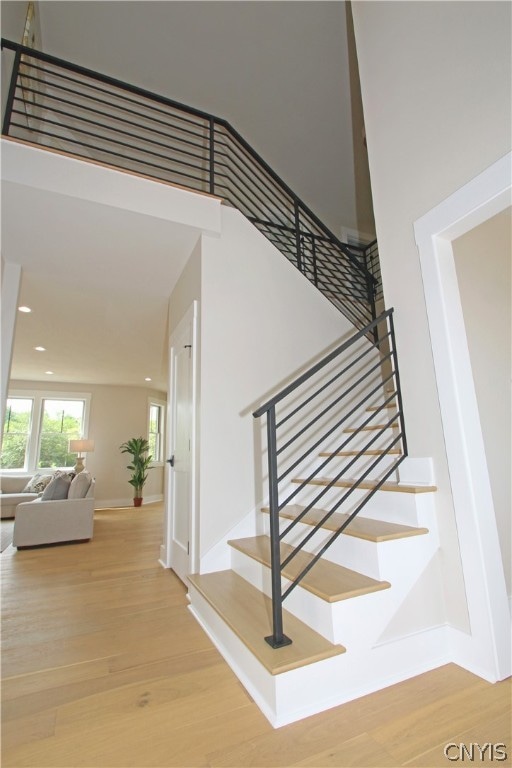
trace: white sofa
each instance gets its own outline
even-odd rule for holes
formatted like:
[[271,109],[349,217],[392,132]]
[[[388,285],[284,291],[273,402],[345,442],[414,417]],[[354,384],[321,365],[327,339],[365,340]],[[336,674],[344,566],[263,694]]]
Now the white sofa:
[[33,474],[25,474],[21,475],[2,475],[0,478],[1,491],[0,496],[0,515],[1,519],[8,518],[14,518],[17,505],[23,502],[30,501],[37,498],[38,493],[23,493],[23,489],[33,478]]
[[17,505],[13,534],[13,546],[19,548],[64,542],[90,540],[93,535],[94,511],[94,496],[95,482],[93,478],[85,498],[79,498],[45,501],[40,498]]

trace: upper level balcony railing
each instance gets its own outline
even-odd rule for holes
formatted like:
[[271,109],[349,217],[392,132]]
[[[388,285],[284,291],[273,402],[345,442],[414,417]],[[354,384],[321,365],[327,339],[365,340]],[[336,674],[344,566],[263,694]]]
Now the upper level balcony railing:
[[349,246],[338,239],[227,121],[135,86],[7,40],[1,39],[4,58],[13,57],[11,79],[3,122],[4,135],[87,159],[222,197],[225,202],[237,208],[360,330],[376,318],[375,302],[379,292],[379,284],[374,267],[375,243],[366,249]]

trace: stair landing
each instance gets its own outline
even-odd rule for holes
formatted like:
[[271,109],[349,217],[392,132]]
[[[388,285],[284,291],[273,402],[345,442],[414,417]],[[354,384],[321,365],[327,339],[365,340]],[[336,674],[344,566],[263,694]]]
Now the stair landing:
[[189,576],[190,584],[214,609],[237,636],[272,675],[278,675],[344,653],[346,648],[331,643],[287,611],[283,611],[283,625],[285,634],[292,639],[292,644],[275,650],[265,641],[264,637],[272,634],[272,611],[271,600],[261,592],[231,570],[227,570],[203,575],[196,574]]

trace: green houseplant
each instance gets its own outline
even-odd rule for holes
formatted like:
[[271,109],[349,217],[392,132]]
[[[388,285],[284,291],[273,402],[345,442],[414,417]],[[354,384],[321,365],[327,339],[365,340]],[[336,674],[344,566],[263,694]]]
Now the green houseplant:
[[152,460],[152,455],[148,455],[149,447],[148,440],[142,437],[132,438],[124,442],[120,447],[121,452],[131,454],[132,458],[131,462],[126,468],[132,472],[129,482],[134,487],[134,506],[141,506],[143,493],[143,488],[147,480],[148,474]]

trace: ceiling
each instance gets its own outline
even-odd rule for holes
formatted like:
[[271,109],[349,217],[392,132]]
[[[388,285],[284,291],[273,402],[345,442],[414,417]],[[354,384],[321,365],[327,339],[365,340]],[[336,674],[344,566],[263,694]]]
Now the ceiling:
[[[52,381],[141,386],[167,390],[167,320],[169,295],[198,237],[196,230],[164,220],[108,206],[4,181],[2,187],[2,251],[7,254],[16,254],[16,261],[22,264],[23,274],[19,303],[33,309],[30,314],[18,313],[11,378],[41,381],[49,377]],[[34,351],[36,346],[46,347],[44,352]]]
[[[41,47],[47,52],[227,118],[338,235],[342,224],[355,227],[354,160],[345,10],[343,2],[147,2],[42,1],[38,3]],[[194,233],[168,222],[7,182],[2,189],[2,253],[24,265],[20,301],[34,310],[18,317],[11,378],[42,381],[52,369],[52,381],[167,387],[167,352],[166,348],[168,297],[194,245]],[[3,0],[2,26],[10,5]],[[36,345],[46,346],[46,353],[33,351]],[[125,270],[126,262],[138,264],[136,269]]]

